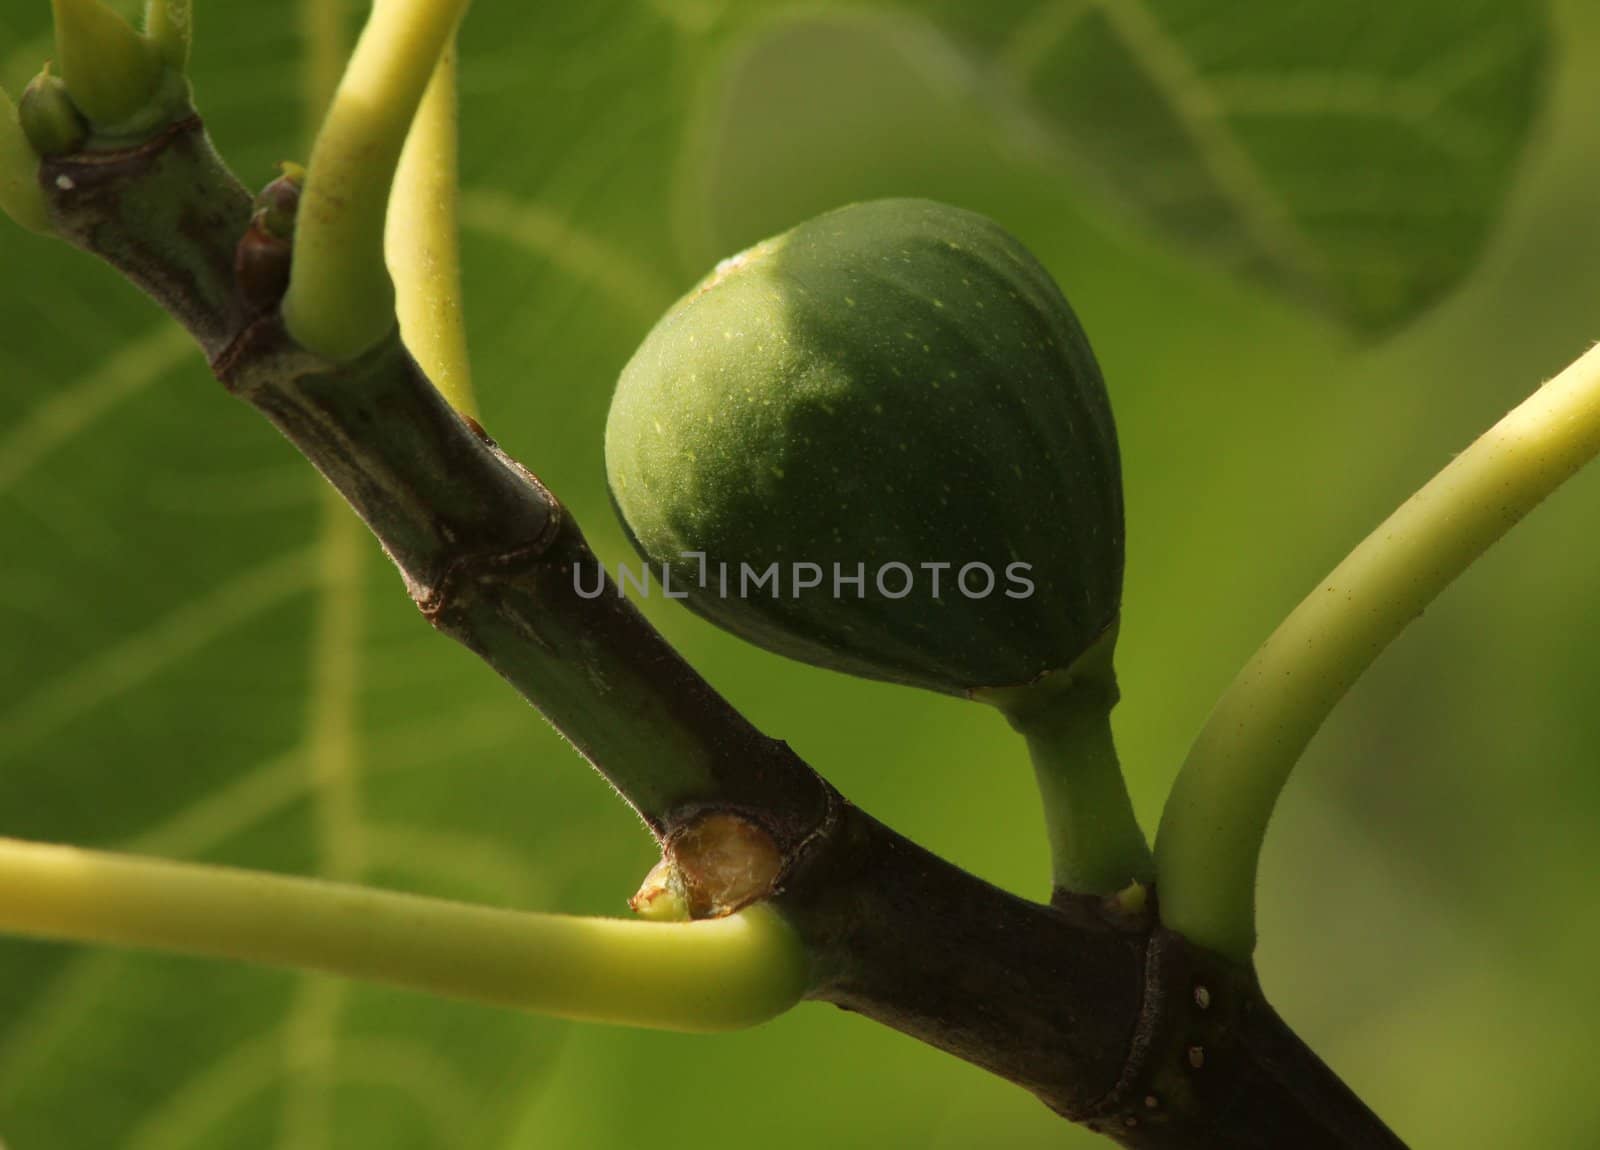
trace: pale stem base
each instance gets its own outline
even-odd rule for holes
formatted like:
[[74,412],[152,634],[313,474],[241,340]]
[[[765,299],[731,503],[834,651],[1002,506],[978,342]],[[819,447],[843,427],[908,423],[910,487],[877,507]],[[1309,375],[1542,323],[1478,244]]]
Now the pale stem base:
[[801,944],[776,912],[762,906],[722,919],[690,923],[653,923],[511,911],[316,880],[0,839],[0,932],[42,939],[119,945],[319,972],[570,1018],[687,1031],[718,1031],[754,1025],[789,1009],[806,990],[807,970]]

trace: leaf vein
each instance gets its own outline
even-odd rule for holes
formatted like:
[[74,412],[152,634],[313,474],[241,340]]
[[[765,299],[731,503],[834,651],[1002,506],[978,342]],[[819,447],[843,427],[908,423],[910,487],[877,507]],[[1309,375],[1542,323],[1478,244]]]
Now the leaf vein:
[[0,493],[6,492],[51,454],[60,449],[119,404],[148,388],[184,362],[195,349],[191,340],[180,327],[163,324],[158,330],[121,348],[91,372],[60,389],[27,413],[0,441]]
[[546,260],[579,281],[597,289],[618,306],[640,318],[653,321],[675,294],[658,276],[620,250],[584,230],[545,205],[482,188],[462,193],[461,220],[464,227],[515,245]]
[[1144,0],[1096,0],[1103,15],[1148,78],[1173,109],[1222,194],[1233,205],[1258,248],[1308,282],[1320,282],[1323,260],[1301,232],[1287,205],[1268,184],[1250,154],[1229,129],[1225,112],[1208,82],[1180,46],[1161,25]]
[[17,756],[100,704],[137,688],[186,656],[314,586],[314,551],[301,551],[263,563],[222,585],[205,597],[174,610],[154,624],[36,689],[7,711],[0,713],[0,763]]

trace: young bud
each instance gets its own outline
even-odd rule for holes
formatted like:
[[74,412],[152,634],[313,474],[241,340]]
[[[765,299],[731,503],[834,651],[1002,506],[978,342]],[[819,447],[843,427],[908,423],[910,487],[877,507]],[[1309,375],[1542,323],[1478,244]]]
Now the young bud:
[[629,900],[629,906],[639,917],[648,921],[669,922],[689,921],[691,917],[683,881],[674,864],[669,859],[664,859],[655,865],[645,878],[639,889]]
[[292,242],[305,174],[300,165],[285,163],[280,165],[281,175],[266,186],[255,198],[250,224],[236,249],[235,274],[238,290],[254,312],[265,312],[279,305],[288,287],[292,258]]
[[45,234],[54,233],[44,195],[38,181],[40,157],[29,142],[21,127],[16,110],[4,93],[0,91],[0,211],[25,228]]
[[750,820],[728,812],[713,812],[676,829],[666,844],[662,862],[655,867],[629,905],[643,917],[669,921],[675,918],[705,919],[725,916],[769,896],[785,865],[770,834]]
[[18,105],[18,118],[23,131],[35,151],[42,156],[62,155],[80,150],[89,133],[88,124],[68,93],[65,81],[49,72],[48,65],[25,89]]
[[285,162],[280,165],[281,175],[266,186],[255,198],[253,224],[272,237],[284,240],[292,239],[305,178],[305,169],[297,164]]
[[236,247],[234,268],[236,284],[242,297],[254,313],[264,313],[277,306],[288,286],[291,260],[291,244],[286,240],[270,234],[262,227],[259,212]]
[[163,58],[156,45],[134,30],[124,19],[100,0],[53,0],[57,52],[63,78],[75,104],[96,124],[114,125],[135,116],[157,93],[163,74]]

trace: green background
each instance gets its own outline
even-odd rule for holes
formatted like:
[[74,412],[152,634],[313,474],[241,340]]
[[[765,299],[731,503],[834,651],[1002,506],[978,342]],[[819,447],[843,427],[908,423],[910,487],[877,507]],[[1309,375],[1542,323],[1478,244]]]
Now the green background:
[[[1306,277],[1198,175],[1169,121],[1094,42],[1063,31],[1075,5],[908,3],[894,19],[848,14],[769,24],[779,6],[696,0],[562,4],[478,0],[464,38],[466,302],[485,425],[567,501],[608,561],[630,557],[604,497],[601,436],[612,380],[657,314],[718,257],[838,202],[888,194],[938,197],[1000,218],[1055,271],[1096,345],[1118,415],[1127,487],[1129,552],[1117,728],[1136,803],[1147,827],[1208,705],[1275,620],[1387,511],[1599,332],[1600,10],[1575,0],[1554,7],[1543,111],[1523,138],[1539,8],[1521,4],[1138,5],[1203,40],[1221,69],[1407,74],[1449,54],[1436,17],[1468,46],[1467,99],[1414,115],[1449,136],[1437,151],[1392,133],[1393,92],[1279,90],[1303,116],[1223,122],[1295,216],[1328,274]],[[655,856],[636,819],[509,688],[422,623],[375,546],[367,546],[345,660],[331,659],[313,624],[328,596],[317,480],[263,421],[225,395],[155,307],[80,254],[6,226],[0,240],[0,833],[312,873],[352,843],[371,882],[537,909],[616,914]],[[1598,470],[1571,483],[1429,610],[1363,680],[1316,741],[1289,790],[1264,852],[1260,970],[1277,1008],[1416,1147],[1591,1147],[1600,1123],[1593,1068],[1600,819]],[[318,1147],[1094,1146],[1021,1091],[852,1015],[810,1005],[753,1032],[704,1038],[560,1024],[374,989],[190,961],[0,941],[0,1138],[8,1150]],[[655,600],[649,612],[713,683],[879,818],[990,880],[1042,898],[1049,874],[1040,813],[1020,743],[982,708],[784,663]],[[292,4],[197,2],[196,94],[221,149],[248,184],[302,153],[304,35]],[[50,52],[44,0],[3,0],[0,78],[14,94]],[[332,815],[304,754],[316,727],[352,733],[344,763],[359,779],[357,807]],[[1012,89],[994,78],[995,58],[1032,78]],[[1362,18],[1318,27],[1336,9]]]

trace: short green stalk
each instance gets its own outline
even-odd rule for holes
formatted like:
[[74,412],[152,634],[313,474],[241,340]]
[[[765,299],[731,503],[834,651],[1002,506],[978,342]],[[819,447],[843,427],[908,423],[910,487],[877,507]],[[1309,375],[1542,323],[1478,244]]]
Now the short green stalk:
[[1090,694],[1068,695],[1030,724],[1019,727],[1027,741],[1043,801],[1052,856],[1055,887],[1069,892],[1107,895],[1154,876],[1150,848],[1134,816],[1114,746],[1108,706]]
[[0,90],[0,211],[25,228],[46,235],[55,234],[44,195],[38,181],[40,158],[24,135],[17,117],[17,109],[5,93]]
[[1340,698],[1394,637],[1487,548],[1600,451],[1600,347],[1585,354],[1484,434],[1370,535],[1295,609],[1245,666],[1216,705],[1183,765],[1165,808],[1156,847],[1162,920],[1192,941],[1246,962],[1255,942],[1254,889],[1260,851],[1275,801],[1305,747]]
[[755,1025],[790,1009],[806,991],[807,965],[796,935],[773,910],[760,906],[726,918],[692,923],[639,922],[510,911],[330,882],[0,839],[0,932],[42,939],[116,945],[324,973],[570,1018],[696,1032],[727,1030]]
[[379,342],[395,325],[395,293],[384,259],[385,215],[405,139],[441,56],[467,4],[467,0],[385,0],[375,8],[357,44],[313,148],[296,227],[290,285],[281,308],[288,331],[306,349],[337,362],[349,361]]
[[999,707],[1027,743],[1041,794],[1052,855],[1054,887],[1059,890],[1080,894],[1109,895],[1154,878],[1154,866],[1148,842],[1134,814],[1114,744],[1110,715],[1119,696],[1112,664],[1116,627],[1070,668],[1026,687],[978,692],[978,697]]

